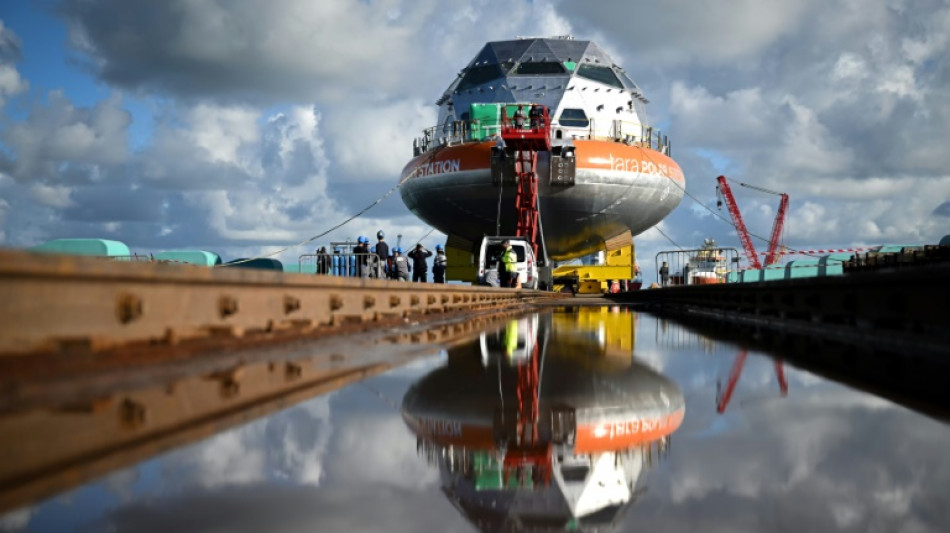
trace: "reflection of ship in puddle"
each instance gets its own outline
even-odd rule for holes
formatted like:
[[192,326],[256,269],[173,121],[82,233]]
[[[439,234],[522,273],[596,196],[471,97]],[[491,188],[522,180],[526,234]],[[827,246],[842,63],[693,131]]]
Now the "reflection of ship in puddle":
[[634,499],[642,472],[668,451],[670,435],[682,424],[685,408],[682,392],[673,382],[632,358],[632,346],[620,347],[633,339],[633,313],[581,308],[575,313],[534,316],[510,323],[505,329],[483,335],[478,343],[450,350],[448,364],[423,377],[407,393],[403,402],[403,418],[417,436],[420,452],[440,469],[445,495],[481,530],[611,530]]

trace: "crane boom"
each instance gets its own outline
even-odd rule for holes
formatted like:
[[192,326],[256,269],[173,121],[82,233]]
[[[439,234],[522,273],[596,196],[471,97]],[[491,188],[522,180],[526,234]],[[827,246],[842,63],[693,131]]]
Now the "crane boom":
[[[716,411],[721,414],[725,413],[736,387],[742,372],[748,353],[748,349],[742,349],[734,361],[725,389],[722,388],[721,382],[717,380],[716,407]],[[780,359],[774,357],[773,362],[775,373],[779,387],[781,396],[785,398],[788,394],[788,385],[784,370],[784,362]]]
[[717,179],[719,191],[726,204],[735,225],[739,238],[751,267],[755,269],[761,269],[762,267],[747,229],[725,176],[720,175]]
[[783,193],[778,193],[781,197],[779,208],[775,219],[770,237],[768,249],[764,264],[767,266],[777,263],[781,257],[782,253],[779,246],[789,200],[788,194]]

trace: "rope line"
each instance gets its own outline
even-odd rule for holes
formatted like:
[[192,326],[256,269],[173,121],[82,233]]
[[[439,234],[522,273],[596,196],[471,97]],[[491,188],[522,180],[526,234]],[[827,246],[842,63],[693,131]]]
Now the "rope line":
[[384,394],[376,388],[368,384],[364,381],[360,381],[360,385],[371,392],[384,403],[391,408],[397,412],[401,411],[400,405],[395,401]]
[[679,245],[661,229],[660,228],[658,223],[657,225],[653,227],[663,236],[668,240],[681,251],[685,250]]
[[497,206],[496,211],[496,237],[500,236],[501,216],[502,195],[503,191],[503,184],[504,180],[502,175],[502,177],[499,181],[499,193]]
[[[242,260],[220,265],[215,265],[215,267],[220,267],[245,263],[259,259],[268,258],[307,244],[325,236],[334,231],[344,226],[353,220],[361,216],[390,196],[404,184],[413,174],[409,173],[383,195],[367,206],[358,212],[323,232],[295,244],[290,245],[271,253],[260,255]],[[424,164],[430,163],[442,149],[436,148]]]
[[435,227],[430,227],[429,231],[426,233],[419,239],[414,242],[417,244],[419,244],[435,231]]

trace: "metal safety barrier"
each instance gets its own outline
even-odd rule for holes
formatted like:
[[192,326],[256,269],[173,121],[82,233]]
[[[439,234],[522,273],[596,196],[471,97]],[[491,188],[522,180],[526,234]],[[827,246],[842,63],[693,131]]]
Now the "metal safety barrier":
[[298,272],[303,273],[308,273],[341,277],[359,277],[377,279],[387,279],[386,265],[382,261],[376,253],[318,253],[300,255],[298,259]]

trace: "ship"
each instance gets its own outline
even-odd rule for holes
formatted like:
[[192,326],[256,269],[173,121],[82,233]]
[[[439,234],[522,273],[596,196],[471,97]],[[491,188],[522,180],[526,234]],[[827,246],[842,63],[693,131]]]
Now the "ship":
[[447,235],[447,249],[471,255],[485,235],[516,235],[515,187],[507,184],[497,163],[493,172],[493,148],[498,147],[503,117],[511,117],[519,105],[527,109],[534,105],[546,110],[550,150],[537,154],[538,207],[545,257],[561,262],[607,249],[607,243],[634,236],[656,225],[679,204],[686,188],[682,168],[670,157],[670,138],[646,123],[646,96],[624,70],[596,43],[563,36],[546,38],[522,38],[487,43],[450,84],[438,99],[438,124],[425,130],[413,143],[414,156],[401,172],[401,197],[406,206],[424,222]]
[[[482,333],[478,342],[450,348],[445,365],[428,373],[412,385],[403,398],[402,413],[404,421],[417,438],[417,449],[439,472],[443,492],[458,510],[481,531],[611,531],[619,529],[625,511],[635,502],[645,481],[643,474],[670,449],[670,438],[684,420],[685,400],[678,384],[632,357],[635,326],[633,313],[581,308],[577,314],[563,311],[511,320],[504,329]],[[534,371],[536,380],[525,376]]]

